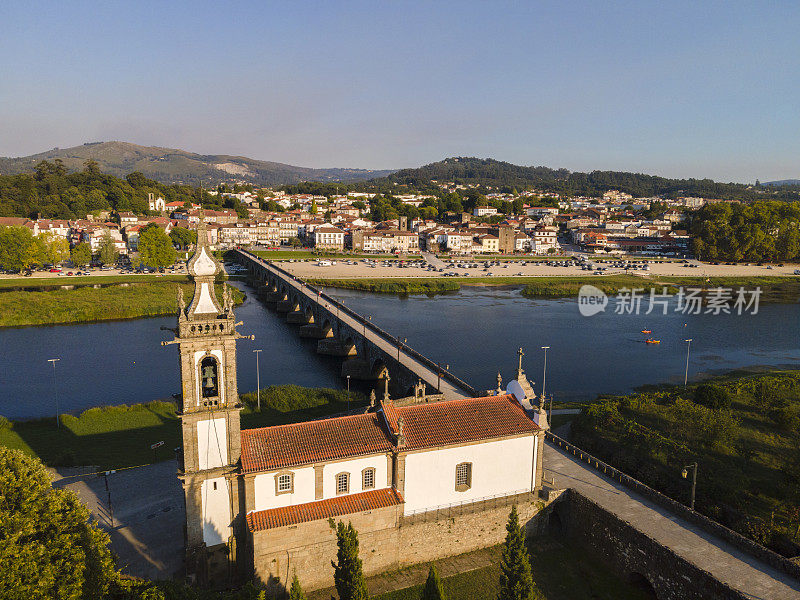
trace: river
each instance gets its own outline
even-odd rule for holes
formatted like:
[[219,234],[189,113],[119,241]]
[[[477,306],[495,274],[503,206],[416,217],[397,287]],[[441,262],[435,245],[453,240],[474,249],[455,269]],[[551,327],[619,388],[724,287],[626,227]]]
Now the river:
[[[558,400],[588,400],[600,393],[621,393],[646,383],[683,382],[687,345],[683,340],[692,338],[689,366],[690,380],[741,367],[800,367],[800,319],[797,305],[761,304],[757,315],[686,315],[669,310],[668,314],[619,315],[609,311],[589,317],[580,317],[575,300],[532,300],[522,297],[518,289],[467,287],[458,292],[437,297],[376,295],[344,290],[325,290],[361,314],[372,315],[374,322],[432,359],[449,365],[454,373],[480,389],[494,387],[498,369],[510,381],[516,369],[518,347],[526,349],[523,364],[538,393],[541,388],[544,354],[540,346],[548,346],[546,391]],[[173,336],[159,327],[175,325],[175,316],[124,321],[0,330],[0,414],[15,420],[53,415],[58,401],[59,411],[76,413],[95,405],[124,404],[167,398],[180,389],[176,345],[161,347],[160,342]],[[255,349],[264,349],[260,356],[261,386],[291,383],[306,386],[341,387],[339,360],[315,354],[316,341],[299,339],[294,327],[262,305],[252,293],[237,311],[241,334],[257,336],[255,341],[241,340],[237,343],[239,389],[245,392],[256,388]],[[662,340],[657,346],[643,343],[646,336]],[[51,358],[58,358],[54,379]],[[651,337],[639,332],[651,328]]]

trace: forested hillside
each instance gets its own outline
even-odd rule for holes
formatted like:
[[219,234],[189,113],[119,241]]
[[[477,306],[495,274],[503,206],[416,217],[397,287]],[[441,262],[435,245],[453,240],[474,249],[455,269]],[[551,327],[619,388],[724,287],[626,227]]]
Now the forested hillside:
[[546,167],[527,167],[489,159],[467,158],[450,158],[418,168],[401,170],[387,177],[369,182],[377,186],[386,183],[424,189],[432,186],[431,182],[452,182],[496,187],[506,191],[534,188],[545,191],[557,192],[566,195],[599,196],[612,188],[641,198],[661,195],[666,197],[691,196],[711,198],[749,200],[762,199],[800,199],[800,186],[749,186],[744,184],[715,182],[709,179],[672,179],[636,173],[608,171],[594,171],[590,173],[572,172],[565,169],[553,169]]
[[[147,178],[140,173],[134,172],[122,179],[101,172],[97,163],[88,160],[82,171],[71,173],[58,159],[54,162],[40,161],[33,174],[5,175],[0,177],[0,216],[36,218],[38,214],[43,218],[70,219],[85,218],[88,213],[111,210],[130,211],[141,214],[148,210],[148,192],[160,195],[168,202],[176,201],[197,203],[200,198],[200,190],[191,186],[162,184]],[[203,193],[202,204],[208,207],[223,207],[218,197]],[[240,209],[236,200],[226,200],[225,208]]]

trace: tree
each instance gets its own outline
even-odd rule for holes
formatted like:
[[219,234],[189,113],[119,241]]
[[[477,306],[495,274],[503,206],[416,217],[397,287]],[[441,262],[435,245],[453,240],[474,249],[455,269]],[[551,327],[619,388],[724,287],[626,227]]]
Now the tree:
[[86,265],[91,261],[92,255],[91,249],[88,243],[83,242],[74,247],[71,252],[71,260],[74,266],[78,267],[82,267]]
[[151,267],[165,267],[173,264],[176,259],[176,252],[171,239],[161,228],[154,224],[150,224],[140,231],[138,245],[139,252],[142,263]]
[[422,600],[446,600],[446,596],[440,579],[434,565],[430,565],[429,572],[423,591]]
[[498,595],[498,600],[532,600],[533,588],[533,583],[530,563],[528,553],[525,544],[525,537],[519,523],[517,509],[513,506],[506,526],[507,534],[501,558],[500,591]]
[[117,579],[111,555],[107,547],[110,538],[90,523],[88,510],[71,491],[51,488],[50,478],[39,460],[26,456],[21,452],[0,447],[0,578],[0,589],[6,590],[7,598],[28,600],[101,598],[105,596],[111,583]]
[[99,248],[99,258],[102,263],[107,265],[115,263],[120,253],[116,249],[114,241],[109,232],[106,232],[102,237]]
[[0,227],[0,267],[9,270],[21,270],[36,264],[40,259],[40,247],[37,243],[32,233],[28,228],[21,226]]
[[358,535],[351,522],[346,526],[340,521],[337,525],[337,563],[331,563],[334,568],[334,582],[340,600],[368,600],[368,593],[362,567],[362,562],[358,555]]
[[306,596],[302,589],[300,583],[296,574],[294,574],[292,581],[289,596],[289,600],[306,600]]
[[67,259],[70,255],[69,242],[63,237],[59,236],[52,232],[46,232],[38,237],[42,244],[42,258],[43,262],[55,265],[61,263]]
[[96,175],[100,174],[99,164],[96,160],[89,158],[84,163],[84,172],[92,175]]
[[697,387],[694,396],[694,401],[698,404],[700,404],[712,409],[729,409],[732,401],[729,392],[724,387],[712,384],[704,384]]
[[197,241],[197,235],[196,231],[181,227],[174,227],[169,235],[174,244],[178,246],[182,249],[187,249],[190,244],[195,244]]

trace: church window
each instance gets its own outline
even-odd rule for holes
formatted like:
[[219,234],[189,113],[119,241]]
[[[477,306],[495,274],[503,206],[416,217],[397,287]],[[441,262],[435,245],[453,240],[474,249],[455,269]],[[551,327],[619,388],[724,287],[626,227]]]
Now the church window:
[[472,463],[467,462],[456,465],[455,484],[455,491],[466,491],[471,488],[472,470]]
[[293,493],[293,474],[289,472],[280,473],[275,476],[276,495],[288,493]]
[[218,396],[218,371],[217,362],[214,358],[209,356],[203,359],[200,365],[202,397],[205,398]]
[[349,493],[349,473],[341,473],[336,476],[336,494],[342,494]]
[[367,489],[375,489],[375,468],[367,468],[362,471],[362,488],[366,490]]

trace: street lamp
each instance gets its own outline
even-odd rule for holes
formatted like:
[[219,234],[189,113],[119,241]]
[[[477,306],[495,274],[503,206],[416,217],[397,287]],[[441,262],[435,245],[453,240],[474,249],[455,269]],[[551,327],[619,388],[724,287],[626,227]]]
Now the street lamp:
[[692,482],[691,497],[690,508],[693,512],[695,508],[695,496],[697,476],[697,470],[698,466],[696,462],[683,468],[682,472],[682,476],[685,480],[688,476],[688,470],[692,468]]
[[350,380],[351,376],[347,374],[346,378],[347,382],[347,410],[349,414],[350,408]]
[[252,350],[256,354],[257,372],[257,407],[260,412],[260,376],[259,359],[259,355],[262,351],[262,349]]
[[398,338],[398,345],[397,349],[398,355],[398,362],[400,362],[400,354],[401,346],[407,342],[407,338],[403,338],[402,343]]
[[56,362],[60,361],[60,358],[55,358],[51,359],[46,360],[52,363],[53,369],[53,392],[55,401],[56,409],[56,414],[57,428],[60,428],[59,405],[58,401],[58,397],[56,385]]
[[541,349],[543,349],[544,353],[543,379],[542,392],[542,396],[544,399],[545,394],[546,382],[546,362],[547,350],[551,347],[547,346],[542,346]]
[[367,315],[365,319],[363,321],[363,335],[366,340],[366,326],[367,318],[371,323],[372,317],[371,315]]
[[688,369],[689,359],[690,345],[693,339],[689,338],[684,340],[687,344],[687,349],[686,362],[685,373],[684,388],[688,387],[687,386],[688,380]]

